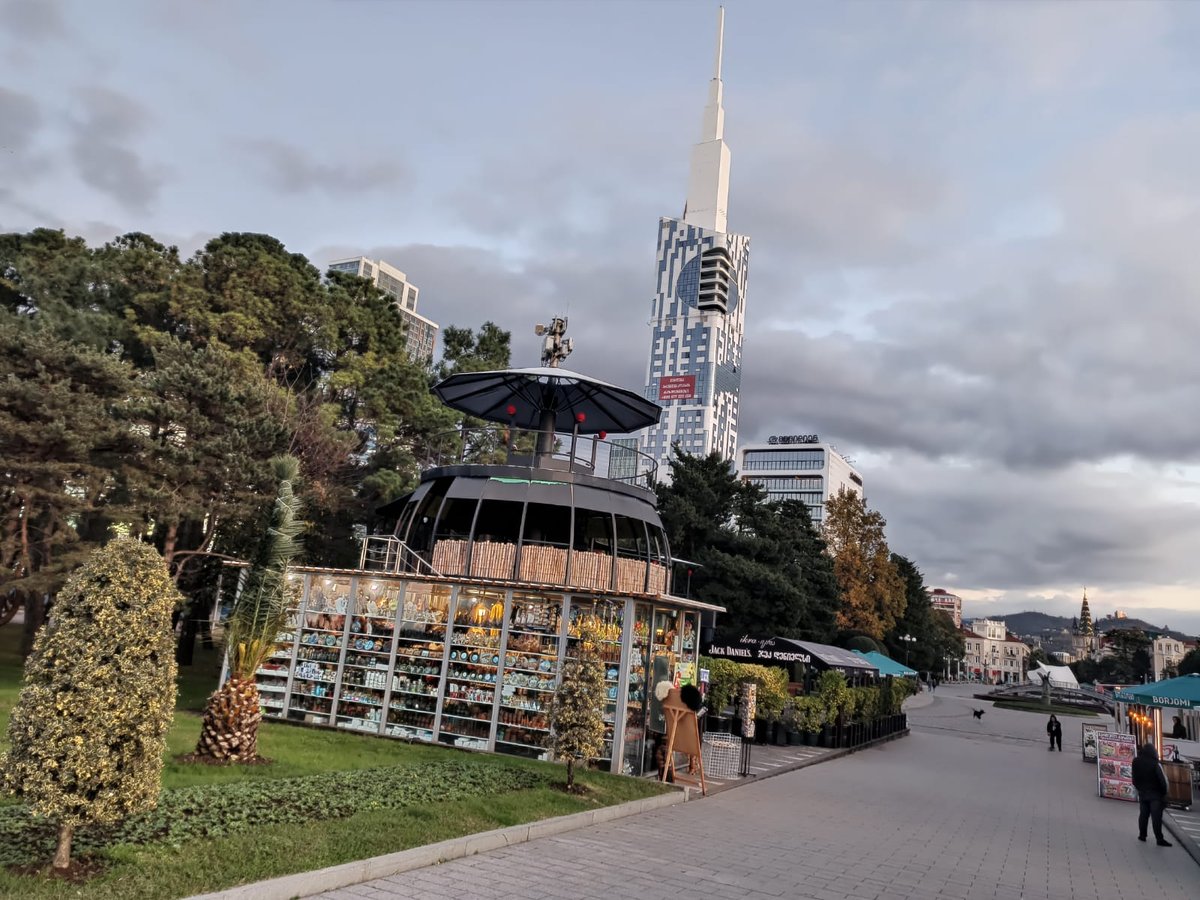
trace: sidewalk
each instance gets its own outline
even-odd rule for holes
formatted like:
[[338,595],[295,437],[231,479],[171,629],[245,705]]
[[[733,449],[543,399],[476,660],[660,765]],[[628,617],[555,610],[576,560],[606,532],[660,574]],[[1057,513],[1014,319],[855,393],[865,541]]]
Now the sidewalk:
[[1188,810],[1168,809],[1164,817],[1164,825],[1177,841],[1192,857],[1200,865],[1200,812],[1194,806]]

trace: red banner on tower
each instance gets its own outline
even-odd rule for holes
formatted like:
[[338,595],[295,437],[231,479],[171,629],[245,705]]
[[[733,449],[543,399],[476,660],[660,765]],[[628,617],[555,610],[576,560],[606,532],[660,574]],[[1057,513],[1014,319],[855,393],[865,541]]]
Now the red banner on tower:
[[696,377],[692,375],[683,375],[679,376],[665,376],[660,379],[658,390],[658,400],[686,400],[695,398]]

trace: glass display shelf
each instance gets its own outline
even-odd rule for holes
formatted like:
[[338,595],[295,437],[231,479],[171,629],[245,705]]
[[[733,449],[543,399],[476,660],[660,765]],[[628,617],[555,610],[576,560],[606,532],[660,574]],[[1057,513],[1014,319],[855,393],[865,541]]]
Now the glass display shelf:
[[500,666],[500,647],[505,608],[504,593],[464,587],[460,591],[448,639],[449,647],[439,741],[471,749],[486,749],[490,738]]
[[545,749],[550,734],[549,717],[552,696],[557,684],[561,669],[559,657],[562,625],[563,595],[557,594],[514,592],[508,615],[508,633],[504,659],[495,748],[497,752],[540,758],[547,756]]
[[620,677],[621,644],[623,633],[624,603],[597,599],[592,601],[578,600],[572,601],[567,636],[567,658],[577,659],[580,636],[586,631],[595,636],[597,646],[595,651],[604,669],[606,702],[601,711],[605,724],[605,750],[599,759],[605,763],[612,760],[614,733],[618,703],[618,688]]

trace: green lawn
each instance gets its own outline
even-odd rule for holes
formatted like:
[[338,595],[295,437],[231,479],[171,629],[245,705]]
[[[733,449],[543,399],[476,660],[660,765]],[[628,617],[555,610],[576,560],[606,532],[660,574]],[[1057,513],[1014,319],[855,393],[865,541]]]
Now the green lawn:
[[[110,845],[103,853],[108,871],[81,887],[46,879],[16,876],[0,868],[0,898],[177,898],[275,876],[337,864],[487,830],[651,796],[666,789],[656,783],[591,772],[579,776],[592,790],[586,797],[568,796],[557,787],[564,779],[563,768],[546,763],[481,754],[320,729],[265,723],[260,734],[260,753],[274,761],[270,766],[222,767],[182,764],[173,758],[194,749],[200,726],[199,710],[217,678],[216,654],[198,651],[196,665],[181,670],[178,710],[169,738],[163,778],[164,790],[285,778],[315,778],[322,772],[410,767],[417,778],[424,768],[433,771],[451,761],[467,759],[486,767],[497,785],[520,780],[533,786],[516,789],[506,787],[451,802],[424,802],[391,809],[366,809],[343,818],[325,818],[310,824],[272,824],[222,836],[192,838],[176,845],[160,843]],[[4,728],[20,687],[19,626],[0,627],[0,725]]]

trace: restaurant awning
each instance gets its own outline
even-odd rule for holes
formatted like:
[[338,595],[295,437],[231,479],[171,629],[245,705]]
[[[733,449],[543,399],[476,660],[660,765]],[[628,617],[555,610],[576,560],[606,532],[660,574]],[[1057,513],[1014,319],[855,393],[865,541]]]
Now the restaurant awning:
[[852,652],[863,657],[877,668],[882,676],[891,675],[901,677],[914,677],[918,675],[916,671],[876,651],[863,652],[854,650]]
[[1175,678],[1122,689],[1114,692],[1114,698],[1117,702],[1164,708],[1181,708],[1200,709],[1200,674],[1190,674]]
[[860,674],[876,674],[879,670],[863,657],[844,649],[828,645],[782,637],[758,637],[746,635],[737,640],[711,643],[702,651],[708,656],[764,665],[785,665],[793,663],[802,663],[818,669],[834,669],[849,675]]

